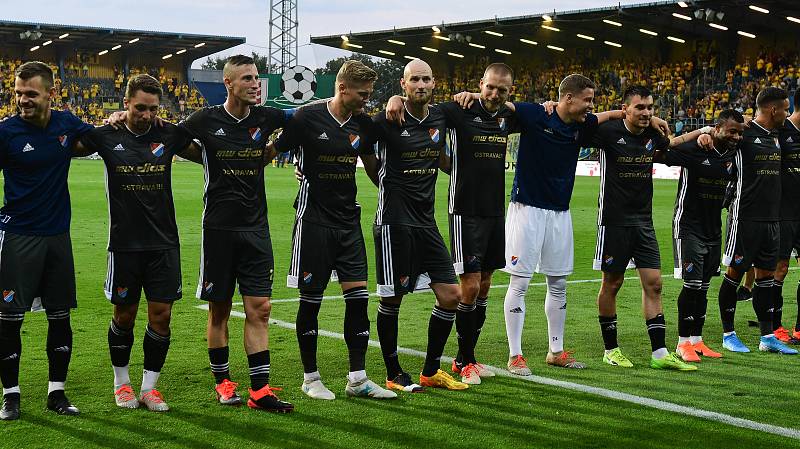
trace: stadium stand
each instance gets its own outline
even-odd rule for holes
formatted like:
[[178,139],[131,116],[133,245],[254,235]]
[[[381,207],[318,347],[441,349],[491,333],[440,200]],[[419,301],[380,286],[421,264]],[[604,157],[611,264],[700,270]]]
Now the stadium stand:
[[245,42],[243,38],[101,28],[35,23],[0,21],[0,34],[5,44],[0,52],[0,118],[15,114],[13,87],[15,69],[25,61],[40,60],[50,65],[56,75],[55,85],[58,95],[54,102],[54,107],[71,111],[89,123],[100,124],[110,111],[120,109],[127,81],[131,76],[141,73],[148,73],[160,81],[165,94],[161,114],[164,119],[179,120],[206,103],[204,97],[188,78],[188,71],[193,61]]
[[[723,108],[730,106],[752,116],[756,91],[767,86],[781,86],[793,93],[797,88],[797,78],[800,74],[794,17],[776,17],[756,12],[735,0],[696,0],[691,2],[657,1],[630,5],[493,18],[471,21],[311,37],[312,43],[343,49],[358,48],[361,53],[391,59],[403,64],[412,57],[420,57],[432,64],[438,83],[437,101],[448,99],[452,93],[467,89],[476,89],[483,69],[490,62],[503,62],[515,69],[516,77],[512,99],[535,102],[555,98],[559,80],[571,73],[583,73],[599,84],[595,102],[596,110],[601,111],[619,107],[620,92],[630,84],[647,85],[654,93],[658,115],[670,121],[678,133],[712,122]],[[760,3],[763,8],[792,15],[795,7],[778,0],[765,0]]]

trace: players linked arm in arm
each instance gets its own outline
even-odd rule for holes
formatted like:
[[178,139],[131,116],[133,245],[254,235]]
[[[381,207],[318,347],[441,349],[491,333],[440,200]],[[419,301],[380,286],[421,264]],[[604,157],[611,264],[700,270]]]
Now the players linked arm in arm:
[[[597,117],[597,123],[598,125],[610,120],[616,120],[625,118],[625,112],[622,110],[613,110],[592,114]],[[454,96],[454,100],[465,108],[471,107],[472,103],[480,98],[480,93],[462,92]],[[580,100],[576,96],[574,99],[572,93],[568,93],[559,102],[551,101],[544,102],[541,106],[545,109],[546,113],[550,115],[555,112],[561,102],[570,103],[568,102]],[[657,129],[663,135],[669,135],[669,126],[666,121],[658,117],[652,117],[651,126]],[[506,107],[512,111],[516,112],[516,105],[512,102],[506,102]]]

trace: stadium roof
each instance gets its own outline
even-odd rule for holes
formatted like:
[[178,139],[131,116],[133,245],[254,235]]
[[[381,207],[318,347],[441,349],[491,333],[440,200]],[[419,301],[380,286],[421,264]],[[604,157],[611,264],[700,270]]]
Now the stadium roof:
[[178,51],[185,50],[185,58],[190,61],[210,55],[245,42],[245,38],[155,31],[135,30],[69,25],[21,22],[0,20],[0,40],[5,47],[14,46],[26,48],[29,53],[35,47],[44,47],[51,44],[58,49],[101,52],[131,49],[139,55],[157,56],[161,57],[171,54],[179,55]]
[[561,12],[553,11],[529,15],[464,22],[432,24],[424,26],[312,37],[312,43],[348,50],[400,61],[410,57],[429,57],[435,54],[454,63],[461,57],[490,56],[495,59],[530,53],[534,49],[556,52],[581,48],[591,49],[601,47],[606,51],[632,44],[639,48],[651,46],[687,45],[694,40],[727,40],[770,38],[763,43],[768,46],[777,33],[785,30],[785,37],[796,38],[800,33],[800,0],[759,0],[755,3],[743,0],[688,0],[686,1],[665,1]]

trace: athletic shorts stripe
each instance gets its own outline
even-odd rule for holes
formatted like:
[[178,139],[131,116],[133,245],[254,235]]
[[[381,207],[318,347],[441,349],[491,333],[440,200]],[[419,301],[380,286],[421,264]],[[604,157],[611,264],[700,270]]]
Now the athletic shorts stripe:
[[679,180],[679,191],[676,203],[677,204],[673,222],[673,236],[677,238],[680,236],[680,222],[682,218],[684,210],[684,204],[685,198],[688,188],[688,169],[683,166]]
[[[204,283],[204,272],[205,260],[204,229],[201,229],[200,248],[200,260],[198,280],[196,292],[196,298],[201,299],[202,291]],[[109,286],[109,291],[111,289]]]
[[[308,199],[309,183],[304,177],[300,186],[298,198],[298,202],[296,216],[298,219],[302,217],[306,208]],[[298,165],[301,172],[304,170],[304,153],[303,148],[301,145],[298,149]]]
[[[736,195],[729,208],[729,226],[726,245],[723,260],[723,264],[729,266],[733,258],[736,245],[738,226],[738,220],[739,210],[742,188],[742,180],[743,174],[742,170],[737,170]],[[741,152],[737,152],[735,156],[735,163],[737,167],[742,167],[742,157]]]
[[384,183],[386,175],[386,167],[387,161],[386,146],[385,142],[378,142],[378,150],[380,167],[378,174],[379,178],[378,195],[378,202],[376,214],[376,225],[383,225],[383,217],[385,205],[385,197],[386,195]]
[[107,299],[110,300],[112,296],[113,292],[113,288],[114,262],[114,253],[109,250],[107,258],[107,276],[104,285],[104,292]]
[[0,230],[0,268],[2,265],[2,254],[5,238],[6,233],[4,230]]
[[[600,189],[598,197],[598,214],[597,223],[598,227],[602,226],[603,221],[604,199],[605,188],[606,166],[605,152],[601,150],[599,155],[600,169]],[[599,240],[599,230],[598,232],[598,242]]]
[[452,251],[454,256],[454,260],[453,264],[456,274],[463,274],[464,270],[463,266],[464,262],[463,256],[462,223],[460,215],[453,214],[452,216]]
[[451,163],[451,172],[449,190],[449,212],[451,215],[454,211],[456,187],[457,185],[457,169],[458,165],[457,160],[458,155],[457,148],[458,148],[457,141],[457,133],[455,129],[450,128],[447,131],[450,143]]
[[682,279],[682,262],[683,258],[682,253],[682,242],[680,238],[674,238],[674,268],[673,277],[676,279]]
[[293,288],[297,288],[300,274],[300,259],[302,228],[303,222],[301,218],[297,218],[295,224],[292,246],[292,251],[289,274],[287,277],[287,286]]
[[604,244],[605,226],[598,226],[596,241],[596,250],[593,265],[593,270],[600,270],[602,261],[603,246]]
[[384,275],[383,284],[386,285],[393,285],[394,281],[393,259],[392,254],[392,248],[390,226],[388,225],[383,225],[381,229],[383,260]]

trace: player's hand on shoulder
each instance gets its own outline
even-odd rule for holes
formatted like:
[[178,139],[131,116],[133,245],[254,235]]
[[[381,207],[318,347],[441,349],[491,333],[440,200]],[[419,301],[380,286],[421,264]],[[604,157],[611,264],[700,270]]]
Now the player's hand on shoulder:
[[404,122],[404,98],[397,95],[393,95],[388,101],[386,107],[386,118],[390,123],[394,123],[399,125]]
[[453,100],[458,103],[462,108],[467,109],[479,98],[479,94],[475,93],[468,92],[464,91],[454,95]]
[[127,111],[117,111],[112,113],[108,118],[103,121],[104,124],[109,125],[116,129],[122,129],[123,126],[127,118]]
[[669,136],[670,132],[669,124],[663,119],[655,116],[651,118],[651,127],[655,128],[661,135],[665,136]]
[[547,115],[551,115],[555,112],[558,102],[557,102],[551,100],[547,101],[546,101],[541,104],[544,108]]
[[714,150],[713,139],[710,134],[702,134],[697,138],[697,142],[699,146],[708,151]]

